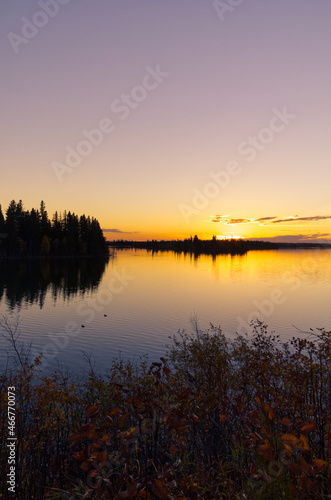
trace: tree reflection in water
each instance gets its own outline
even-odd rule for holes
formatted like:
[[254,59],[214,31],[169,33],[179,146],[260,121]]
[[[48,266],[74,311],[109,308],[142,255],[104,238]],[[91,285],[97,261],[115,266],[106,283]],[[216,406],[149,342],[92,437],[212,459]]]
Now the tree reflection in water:
[[109,259],[95,258],[76,258],[74,259],[34,260],[0,262],[0,301],[4,300],[10,309],[19,308],[23,305],[39,304],[40,309],[43,308],[47,292],[50,290],[55,303],[57,299],[67,300],[78,295],[82,297],[87,292],[97,289],[100,283]]

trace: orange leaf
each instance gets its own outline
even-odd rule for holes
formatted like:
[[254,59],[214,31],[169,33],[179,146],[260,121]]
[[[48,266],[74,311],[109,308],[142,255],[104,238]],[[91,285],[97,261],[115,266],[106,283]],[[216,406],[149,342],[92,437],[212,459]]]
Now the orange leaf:
[[168,490],[166,486],[159,480],[154,480],[151,487],[152,491],[156,497],[162,500],[167,500],[168,498]]
[[89,471],[89,470],[91,466],[92,465],[88,462],[87,461],[83,462],[80,466],[81,469],[86,472]]
[[119,419],[119,423],[118,421],[119,428],[124,428],[127,424],[129,419],[129,415],[127,414],[122,415]]
[[171,374],[170,373],[170,369],[166,366],[163,367],[163,372],[167,375]]
[[98,475],[99,473],[97,470],[93,469],[92,468],[89,472],[88,476],[92,478]]
[[248,416],[250,418],[252,418],[258,416],[259,412],[259,410],[254,410],[254,411],[249,413]]
[[301,432],[305,432],[308,433],[314,431],[316,429],[316,425],[315,422],[311,422],[304,424],[301,428]]
[[138,426],[132,428],[126,432],[125,439],[131,439],[136,433],[138,429]]
[[273,409],[272,410],[271,406],[268,412],[268,416],[269,420],[274,420],[275,416]]
[[91,429],[95,428],[94,427],[93,423],[89,423],[89,424],[84,425],[79,428],[79,431],[82,433],[90,433]]
[[99,413],[98,407],[96,405],[92,405],[88,407],[85,412],[85,416],[88,418],[92,418],[97,416]]
[[288,427],[290,427],[292,425],[290,419],[288,417],[284,417],[281,421],[282,424]]
[[266,444],[262,444],[258,449],[258,454],[264,458],[265,460],[270,461],[272,460],[272,451],[271,447],[269,443],[264,443]]
[[68,437],[68,441],[71,442],[75,441],[79,441],[83,440],[81,434],[77,432],[75,433],[74,433]]
[[107,414],[110,417],[116,416],[122,413],[121,409],[117,407],[112,408]]
[[298,446],[299,440],[295,435],[289,434],[285,434],[281,436],[281,440],[285,443],[292,447]]
[[228,414],[224,414],[220,416],[219,421],[222,423],[226,421],[228,417]]
[[82,461],[84,458],[85,454],[85,450],[81,450],[83,451],[75,452],[73,454],[74,459],[78,461]]
[[314,467],[315,467],[320,471],[324,471],[326,468],[326,462],[324,460],[320,459],[317,459],[313,460]]
[[310,451],[310,447],[307,438],[302,434],[301,433],[300,438],[298,445],[298,448],[303,452],[308,452]]
[[286,444],[284,442],[284,449],[287,457],[291,457],[293,454],[292,448]]
[[310,474],[312,472],[312,468],[311,465],[309,465],[303,457],[298,457],[298,461],[301,467],[302,471],[306,473],[306,474]]

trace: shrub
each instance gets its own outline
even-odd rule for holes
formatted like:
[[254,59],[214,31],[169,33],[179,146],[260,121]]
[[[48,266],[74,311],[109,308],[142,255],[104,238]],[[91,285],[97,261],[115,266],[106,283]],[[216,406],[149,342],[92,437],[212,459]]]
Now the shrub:
[[[233,340],[226,339],[220,328],[212,326],[205,332],[198,330],[192,336],[182,331],[175,337],[166,357],[152,364],[143,358],[139,364],[114,359],[107,374],[103,377],[92,370],[82,385],[58,373],[43,378],[38,372],[39,360],[15,373],[7,371],[1,377],[1,423],[6,427],[6,386],[17,384],[17,438],[19,498],[86,498],[119,500],[136,498],[177,500],[213,499],[326,499],[331,489],[330,451],[331,443],[331,368],[330,364],[331,333],[318,329],[305,339],[294,338],[288,343],[282,343],[277,335],[269,334],[264,323],[254,323],[251,337],[239,336]],[[6,470],[5,436],[2,436],[1,469]],[[4,480],[1,485],[2,498],[7,498],[7,489]]]

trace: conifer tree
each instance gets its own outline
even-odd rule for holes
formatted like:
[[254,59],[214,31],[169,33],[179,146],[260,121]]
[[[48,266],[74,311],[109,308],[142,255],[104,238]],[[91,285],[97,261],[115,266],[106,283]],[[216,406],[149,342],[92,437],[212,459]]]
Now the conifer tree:
[[5,221],[2,210],[1,205],[0,203],[0,233],[4,233],[5,231]]

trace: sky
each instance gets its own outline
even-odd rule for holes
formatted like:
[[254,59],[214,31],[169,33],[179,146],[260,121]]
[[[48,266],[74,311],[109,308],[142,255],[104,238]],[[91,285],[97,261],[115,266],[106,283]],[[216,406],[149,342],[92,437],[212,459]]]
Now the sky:
[[0,201],[4,212],[11,200],[22,199],[25,209],[37,208],[43,199],[49,215],[65,210],[97,217],[108,239],[181,239],[196,234],[201,238],[223,238],[236,237],[285,241],[327,241],[331,239],[330,165],[331,69],[329,52],[331,44],[331,4],[329,0],[223,0],[17,0],[0,2],[1,45],[1,168]]

